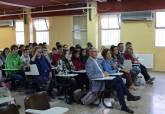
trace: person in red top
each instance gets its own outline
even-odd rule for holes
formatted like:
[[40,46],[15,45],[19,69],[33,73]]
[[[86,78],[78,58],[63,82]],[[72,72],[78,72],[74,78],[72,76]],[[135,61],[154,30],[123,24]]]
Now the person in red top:
[[148,72],[146,67],[139,62],[137,58],[134,57],[133,50],[132,46],[127,46],[125,51],[124,56],[126,60],[131,60],[133,64],[139,64],[139,67],[141,71],[141,73],[144,77],[145,80],[147,84],[153,84],[153,81],[156,79],[154,77],[150,77],[149,73]]
[[85,64],[81,61],[80,56],[80,51],[76,51],[76,49],[73,53],[72,58],[71,59],[73,64],[75,68],[75,70],[81,70],[85,69]]
[[62,45],[58,45],[57,50],[52,56],[52,61],[53,65],[57,65],[61,57],[63,50],[63,49]]

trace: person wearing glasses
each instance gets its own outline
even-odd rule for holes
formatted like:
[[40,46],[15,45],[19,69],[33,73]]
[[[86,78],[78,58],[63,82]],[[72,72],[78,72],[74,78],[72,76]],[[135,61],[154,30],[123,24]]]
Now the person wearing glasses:
[[112,88],[113,89],[117,92],[117,96],[119,100],[119,102],[121,106],[121,110],[129,113],[134,113],[134,111],[127,107],[125,100],[125,96],[127,96],[127,100],[130,101],[135,101],[140,100],[141,97],[139,96],[135,96],[130,93],[127,88],[124,84],[122,79],[120,78],[122,77],[117,77],[112,80],[109,80],[104,82],[96,81],[92,81],[93,79],[106,77],[108,76],[107,72],[105,72],[103,71],[101,66],[97,61],[97,50],[94,48],[90,48],[89,51],[89,57],[86,63],[86,72],[88,76],[89,80],[91,80],[91,87],[92,91],[100,91],[100,87],[102,92],[103,91],[105,90],[103,89],[108,89]]

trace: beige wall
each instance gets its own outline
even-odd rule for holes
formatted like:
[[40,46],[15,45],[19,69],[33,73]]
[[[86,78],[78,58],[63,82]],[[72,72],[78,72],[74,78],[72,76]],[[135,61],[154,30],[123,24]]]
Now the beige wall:
[[89,12],[87,12],[87,42],[92,42],[94,46],[94,47],[98,48],[98,16],[96,4],[95,2],[91,3],[92,6],[90,6],[94,8],[91,9],[91,20],[89,20]]
[[74,18],[71,16],[54,16],[56,17],[51,17],[49,18],[50,28],[50,33],[49,31],[50,39],[50,43],[49,41],[50,45],[49,48],[53,48],[51,47],[55,46],[55,44],[57,41],[62,43],[63,44],[67,44],[71,46],[73,42],[72,33],[73,23],[72,19]]
[[14,44],[16,40],[15,39],[16,35],[15,37],[15,29],[11,27],[1,27],[0,30],[0,49],[4,49],[6,47],[10,47],[12,43],[13,44]]
[[164,62],[165,54],[165,48],[161,48],[155,47],[155,22],[153,21],[143,21],[145,22],[140,21],[138,22],[125,22],[121,24],[121,42],[125,42],[124,43],[128,41],[132,42],[134,46],[135,53],[139,53],[146,54],[144,53],[153,54],[154,56],[154,70],[157,71],[165,71],[165,60]]

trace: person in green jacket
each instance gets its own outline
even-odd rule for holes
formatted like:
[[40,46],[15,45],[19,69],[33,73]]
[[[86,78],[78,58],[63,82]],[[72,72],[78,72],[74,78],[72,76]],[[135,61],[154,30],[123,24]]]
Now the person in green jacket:
[[11,51],[7,56],[5,65],[6,73],[7,77],[14,80],[18,80],[24,85],[26,83],[25,74],[23,70],[23,60],[22,62],[21,58],[18,53],[18,46],[16,45],[12,45],[11,47]]

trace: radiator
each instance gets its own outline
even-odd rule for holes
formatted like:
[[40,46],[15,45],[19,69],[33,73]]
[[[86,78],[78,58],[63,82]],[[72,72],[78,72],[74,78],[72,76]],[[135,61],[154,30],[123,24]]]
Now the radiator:
[[154,59],[153,54],[135,54],[135,55],[141,63],[145,66],[147,67],[145,68],[152,69],[154,65]]

